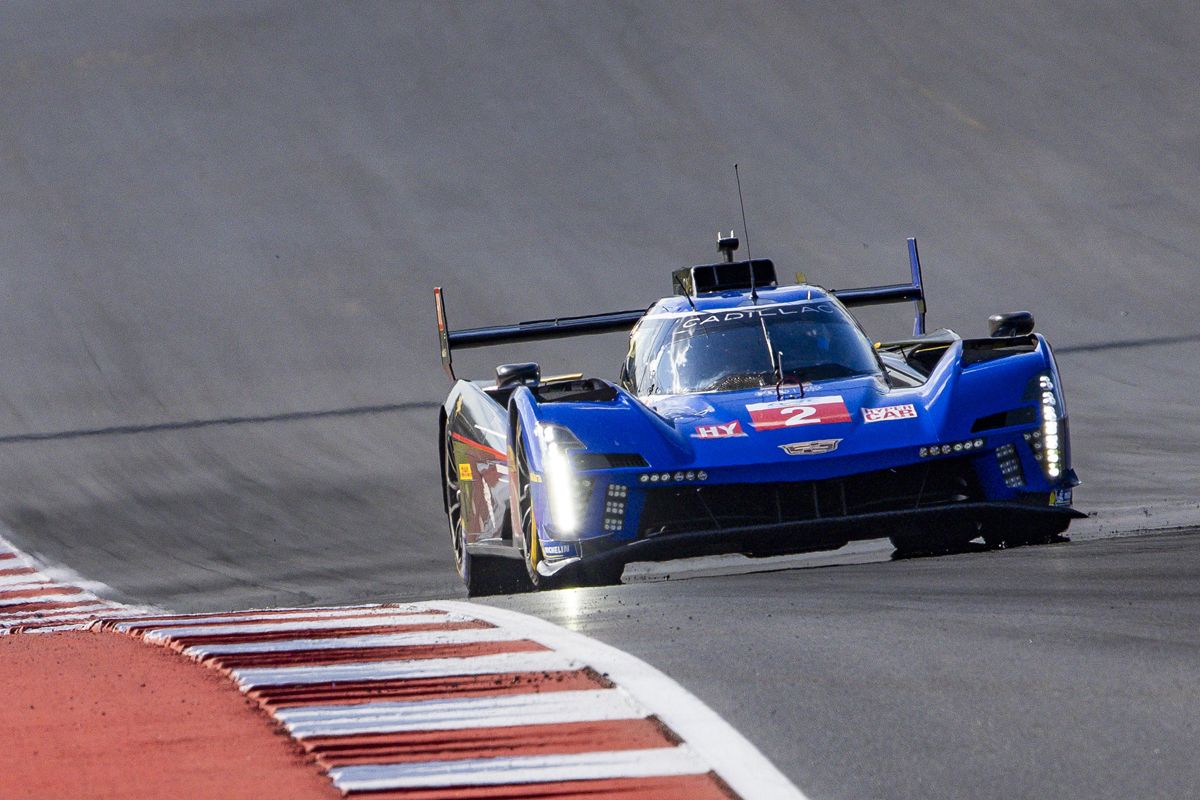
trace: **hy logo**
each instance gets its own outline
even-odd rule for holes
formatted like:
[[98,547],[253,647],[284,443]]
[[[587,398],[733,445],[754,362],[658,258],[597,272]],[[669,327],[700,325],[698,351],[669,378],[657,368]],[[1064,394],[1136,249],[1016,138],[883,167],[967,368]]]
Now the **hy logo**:
[[730,423],[698,426],[692,436],[694,438],[708,439],[719,438],[740,437],[746,435],[742,429],[738,420],[735,420]]
[[811,455],[828,453],[837,449],[841,439],[828,439],[826,440],[815,440],[779,445],[788,455]]

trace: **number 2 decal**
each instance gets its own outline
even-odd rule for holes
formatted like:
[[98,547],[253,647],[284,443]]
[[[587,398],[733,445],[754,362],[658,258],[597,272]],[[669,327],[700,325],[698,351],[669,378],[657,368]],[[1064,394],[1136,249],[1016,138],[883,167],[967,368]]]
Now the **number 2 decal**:
[[817,414],[817,407],[809,405],[802,405],[779,409],[780,415],[786,417],[785,426],[794,426],[806,424],[810,422],[817,422],[820,420],[808,420]]
[[780,429],[787,427],[846,422],[852,421],[842,396],[832,395],[753,404],[747,406],[754,430]]

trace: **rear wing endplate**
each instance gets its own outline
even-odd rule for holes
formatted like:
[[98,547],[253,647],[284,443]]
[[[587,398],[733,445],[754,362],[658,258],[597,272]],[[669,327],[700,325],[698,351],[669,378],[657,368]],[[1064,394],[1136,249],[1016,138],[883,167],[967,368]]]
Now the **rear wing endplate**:
[[844,304],[849,307],[914,301],[915,309],[913,336],[925,335],[926,302],[916,238],[909,237],[907,243],[912,279],[911,283],[841,290],[834,290],[833,294]]

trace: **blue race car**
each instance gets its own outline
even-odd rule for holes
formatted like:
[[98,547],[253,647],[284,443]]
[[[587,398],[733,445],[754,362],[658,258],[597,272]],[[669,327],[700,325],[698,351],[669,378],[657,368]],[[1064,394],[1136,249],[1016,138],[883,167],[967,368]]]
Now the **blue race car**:
[[[1071,519],[1084,516],[1071,508],[1073,486],[1066,412],[1056,361],[1028,311],[991,316],[989,338],[965,339],[947,329],[924,333],[925,298],[916,241],[907,240],[913,281],[907,284],[834,291],[807,284],[779,286],[771,260],[733,261],[737,238],[718,240],[725,261],[675,271],[673,295],[641,310],[451,331],[441,289],[435,289],[441,360],[453,380],[452,349],[630,329],[629,349],[617,383],[575,375],[542,379],[537,363],[502,364],[492,386],[458,379],[440,413],[441,460],[445,506],[457,568],[471,595],[618,580],[626,562],[732,552],[760,556],[839,548],[851,540],[889,537],[900,556],[958,551],[978,537],[995,547],[1060,541]],[[915,302],[914,334],[907,339],[872,343],[847,308],[889,302]]]

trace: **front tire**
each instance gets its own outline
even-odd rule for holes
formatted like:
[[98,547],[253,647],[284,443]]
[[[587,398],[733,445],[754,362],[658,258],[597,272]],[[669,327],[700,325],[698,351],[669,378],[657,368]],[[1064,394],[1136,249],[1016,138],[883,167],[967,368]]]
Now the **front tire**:
[[537,568],[543,559],[537,521],[532,501],[530,468],[524,444],[519,430],[513,429],[512,434],[514,452],[510,460],[515,466],[515,482],[513,486],[513,520],[522,544],[523,560],[528,581],[534,590],[540,590],[584,586],[620,585],[625,564],[619,563],[601,562],[597,564],[583,563],[574,566],[569,573],[547,576],[540,573]]
[[537,523],[533,506],[529,465],[523,438],[518,427],[512,433],[516,471],[516,482],[514,487],[514,523],[515,533],[521,537],[524,566],[528,579],[534,590],[546,588],[550,583],[550,579],[540,574],[537,569],[542,557],[540,542],[537,532]]
[[452,440],[448,432],[444,436],[444,480],[445,503],[456,569],[467,590],[469,597],[500,594],[518,593],[529,590],[521,566],[513,559],[490,557],[472,556],[468,549],[462,513],[462,494]]

